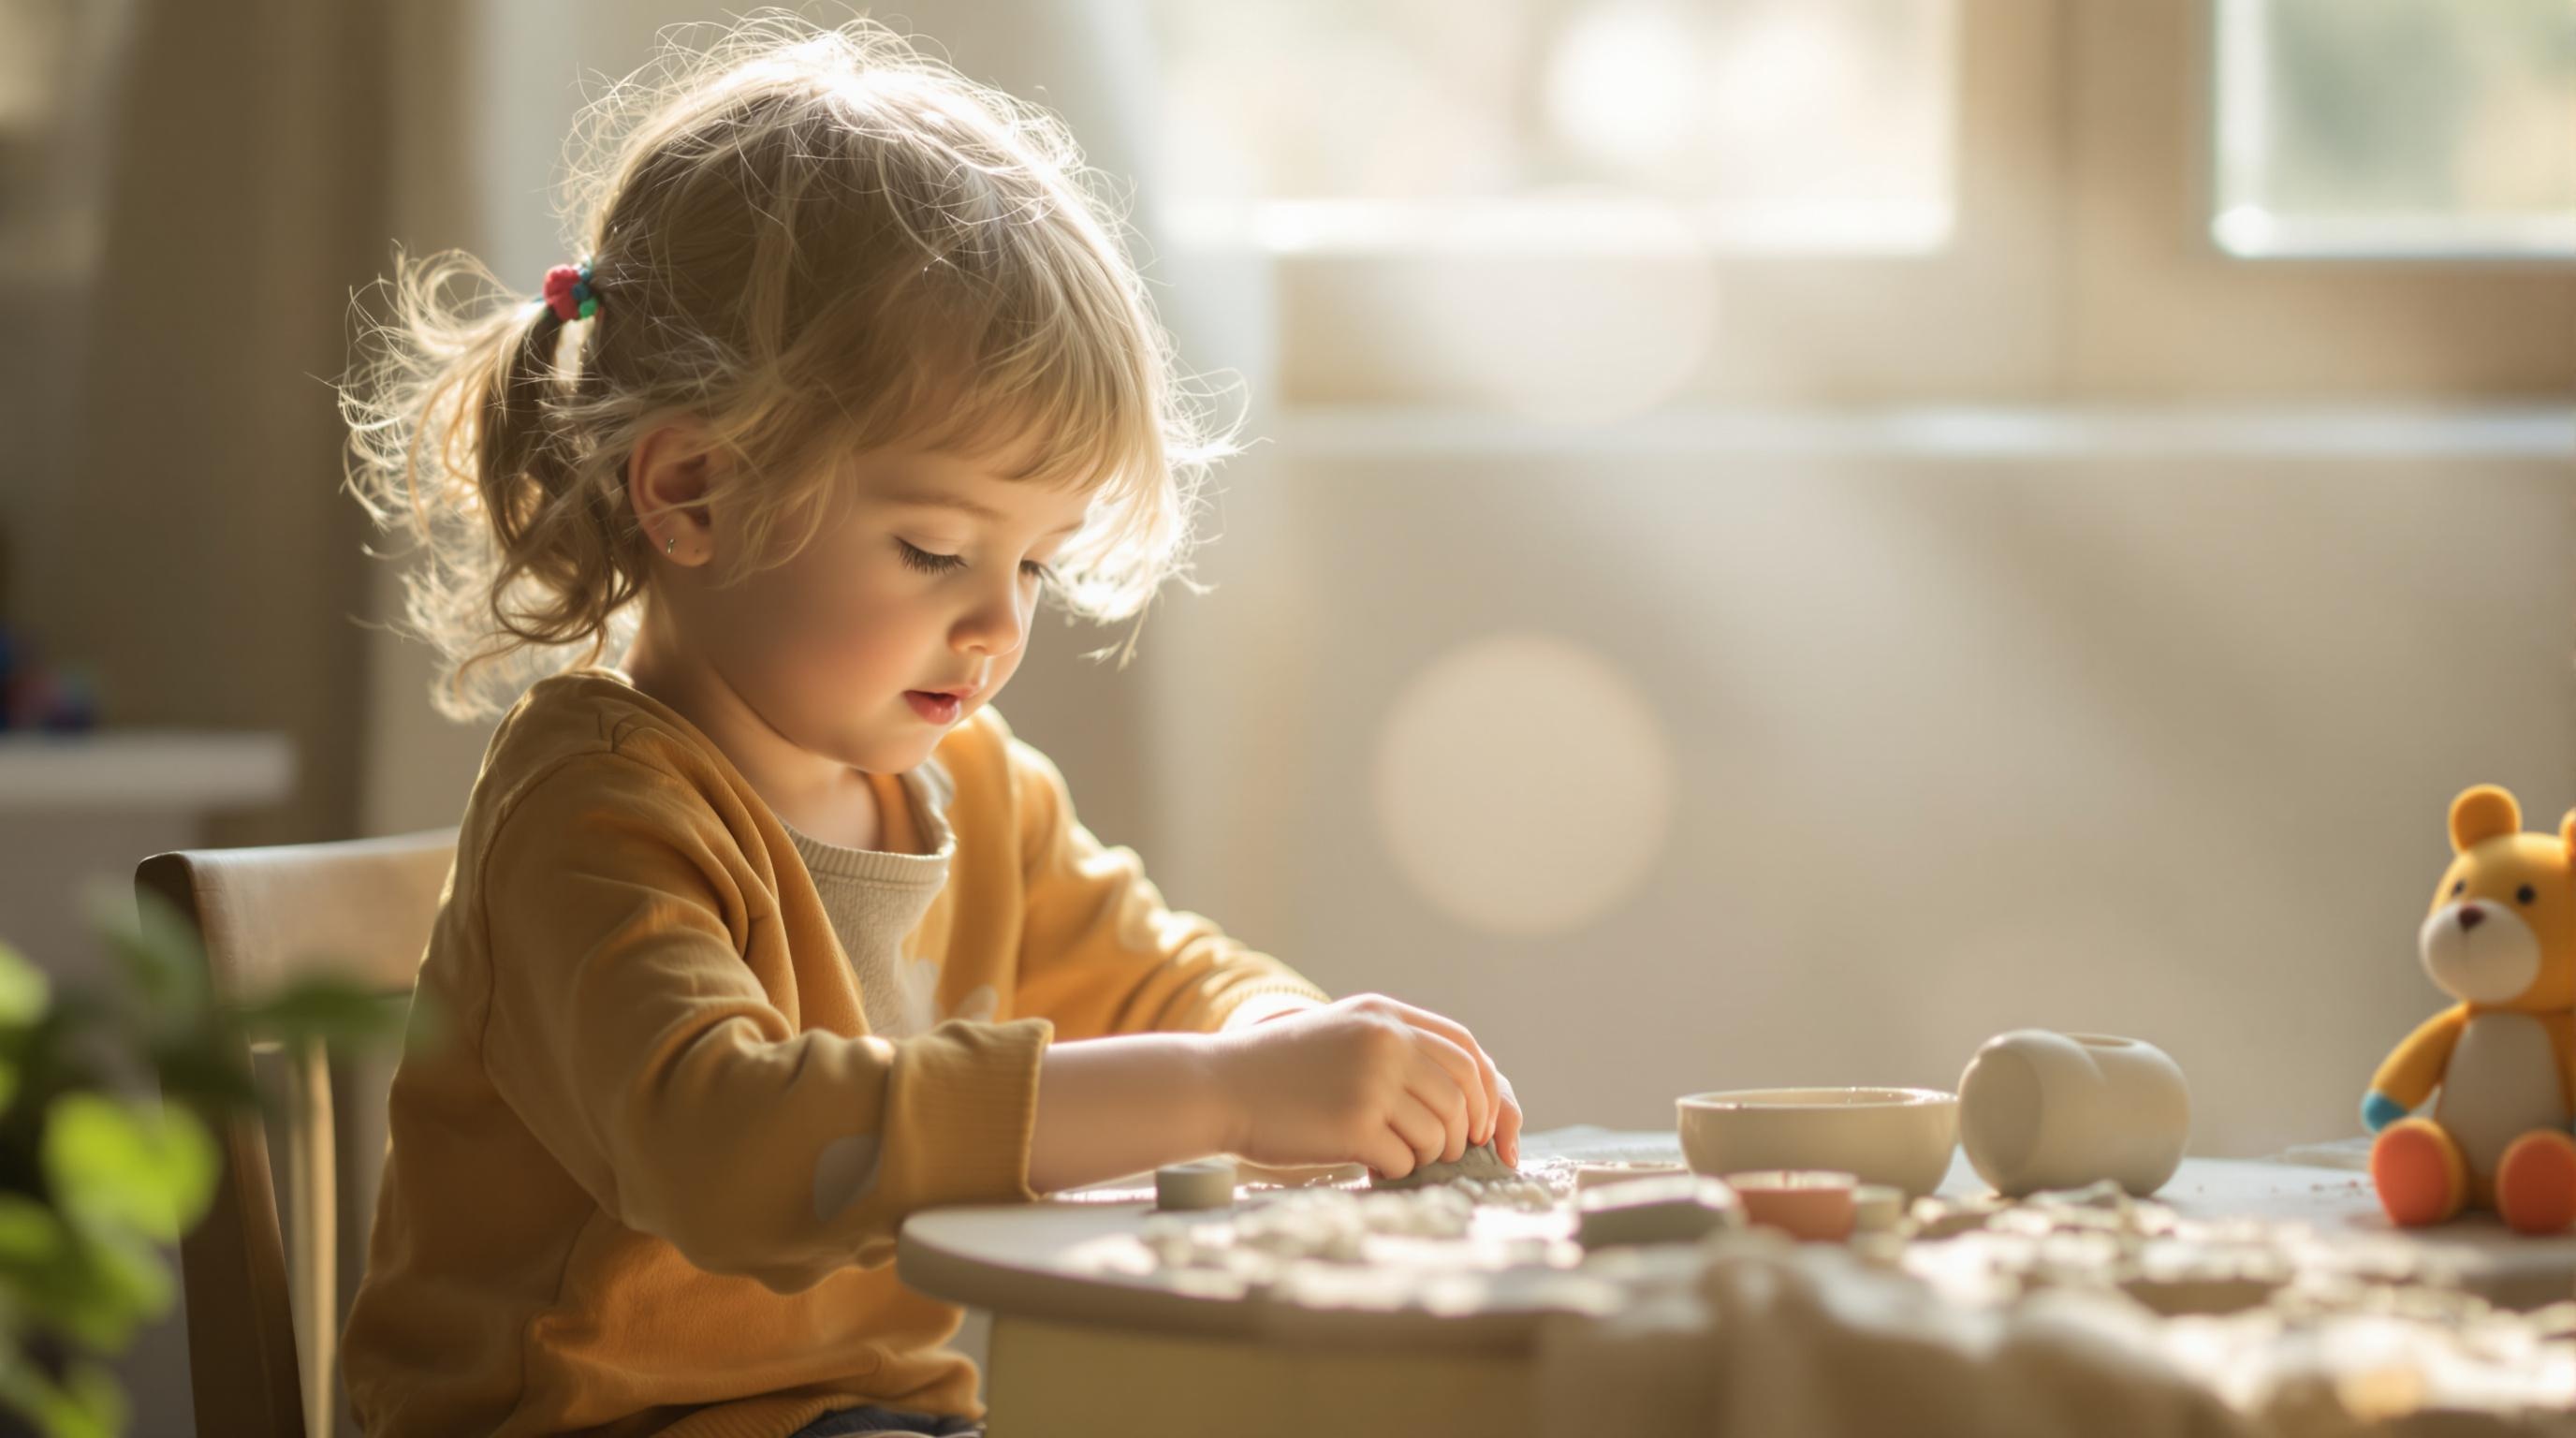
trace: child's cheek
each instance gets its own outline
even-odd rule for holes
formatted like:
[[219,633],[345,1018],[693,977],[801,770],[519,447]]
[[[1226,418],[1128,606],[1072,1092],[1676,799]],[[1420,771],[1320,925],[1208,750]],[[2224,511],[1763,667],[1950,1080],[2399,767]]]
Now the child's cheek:
[[881,595],[839,608],[831,624],[827,661],[857,682],[876,683],[901,681],[903,685],[937,682],[938,676],[913,675],[908,670],[919,667],[934,635],[929,633],[916,610],[894,595]]
[[801,586],[795,598],[800,613],[808,617],[806,626],[824,647],[839,655],[864,647],[901,603],[900,590],[865,564],[850,562],[832,567]]

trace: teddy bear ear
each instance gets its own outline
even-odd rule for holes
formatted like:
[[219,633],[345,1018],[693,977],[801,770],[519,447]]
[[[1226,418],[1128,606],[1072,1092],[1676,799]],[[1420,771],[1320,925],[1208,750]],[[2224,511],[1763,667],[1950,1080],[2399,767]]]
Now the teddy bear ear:
[[2455,851],[2463,852],[2488,839],[2519,832],[2521,820],[2517,802],[2507,790],[2493,785],[2479,785],[2466,790],[2454,800],[2449,817],[2450,835]]
[[2576,858],[2576,809],[2572,809],[2563,817],[2559,832],[2563,845],[2572,858]]

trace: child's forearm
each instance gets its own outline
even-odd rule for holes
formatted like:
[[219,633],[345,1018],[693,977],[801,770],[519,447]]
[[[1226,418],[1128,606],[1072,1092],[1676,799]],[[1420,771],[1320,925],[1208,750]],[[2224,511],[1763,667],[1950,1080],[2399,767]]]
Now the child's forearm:
[[1207,1035],[1155,1033],[1057,1043],[1047,1049],[1042,1060],[1027,1182],[1042,1194],[1133,1174],[1223,1151],[1233,1135],[1229,1104],[1218,1082],[1216,1048]]

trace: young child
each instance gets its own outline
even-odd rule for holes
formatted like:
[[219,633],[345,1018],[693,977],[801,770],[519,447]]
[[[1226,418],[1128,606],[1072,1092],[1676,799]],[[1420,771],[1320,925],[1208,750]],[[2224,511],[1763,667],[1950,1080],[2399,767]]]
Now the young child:
[[1012,1201],[1221,1151],[1269,1164],[1364,1163],[1391,1177],[1489,1140],[1516,1161],[1520,1114],[1509,1085],[1463,1026],[1379,995],[1332,1001],[1294,972],[1164,903],[1129,851],[1104,847],[1076,822],[1058,773],[989,707],[1020,661],[1042,590],[1089,618],[1132,617],[1181,562],[1197,474],[1218,448],[1175,383],[1168,345],[1068,138],[1054,121],[920,58],[880,27],[821,30],[768,16],[614,94],[571,217],[584,263],[549,274],[542,301],[452,302],[449,280],[497,281],[461,256],[398,264],[396,321],[350,394],[355,486],[379,521],[422,542],[410,615],[449,659],[441,703],[459,715],[507,707],[464,812],[452,882],[416,982],[424,1021],[391,1086],[391,1143],[366,1271],[343,1341],[347,1389],[371,1438],[473,1433],[763,1435],[979,1431],[973,1364],[946,1347],[961,1312],[900,1285],[890,1262],[904,1217],[929,1206]]

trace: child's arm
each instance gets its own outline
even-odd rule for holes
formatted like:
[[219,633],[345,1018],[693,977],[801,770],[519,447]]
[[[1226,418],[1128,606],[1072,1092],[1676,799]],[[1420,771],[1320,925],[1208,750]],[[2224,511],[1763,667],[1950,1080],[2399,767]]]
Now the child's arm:
[[796,1029],[744,960],[750,914],[738,848],[695,793],[662,770],[606,753],[556,768],[518,799],[478,858],[490,982],[485,1000],[462,1023],[497,1091],[567,1172],[618,1223],[663,1238],[706,1271],[750,1276],[783,1293],[806,1288],[846,1264],[888,1262],[901,1219],[928,1205],[1033,1199],[1023,1169],[1049,1027],[1043,1020],[951,1025],[899,1042]]
[[1224,1151],[1233,1128],[1231,1105],[1215,1083],[1216,1053],[1209,1035],[1147,1034],[1055,1044],[1044,1054],[1028,1163],[1029,1187],[1042,1194],[1078,1187]]
[[[1506,1161],[1516,1161],[1521,1114],[1508,1084],[1465,1027],[1377,994],[1333,1002],[1293,969],[1230,938],[1204,917],[1169,909],[1132,850],[1105,847],[1077,821],[1060,773],[1042,753],[1009,737],[996,713],[988,719],[1004,741],[1026,886],[1015,1011],[1050,1018],[1057,1041],[1047,1056],[1030,1166],[1031,1186],[1046,1192],[1222,1150],[1278,1165],[1361,1161],[1393,1177],[1430,1158],[1457,1158],[1466,1145],[1495,1140]],[[1159,1035],[1214,1035],[1212,1046],[1171,1045]],[[1222,1125],[1222,1142],[1207,1138],[1210,1123]]]
[[1490,1106],[1479,1073],[1499,1080],[1463,1031],[1448,1021],[1381,996],[1367,995],[1220,1034],[1148,1034],[1055,1044],[1044,1056],[1028,1169],[1030,1185],[1044,1193],[1222,1151],[1281,1166],[1361,1162],[1393,1178],[1433,1159],[1456,1160],[1470,1144],[1495,1139],[1507,1162],[1516,1162],[1517,1105]]
[[[2553,1041],[2553,1050],[2559,1061],[2562,1097],[2571,1116],[2576,1116],[2576,1015],[2563,1011],[2543,1019]],[[2571,1127],[2576,1129],[2576,1118],[2571,1118]]]

